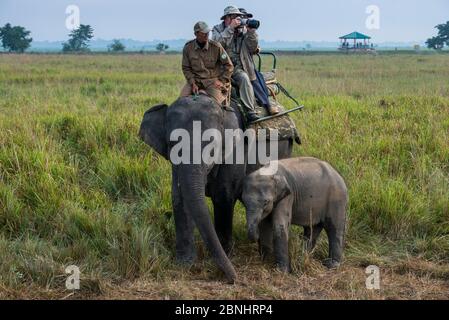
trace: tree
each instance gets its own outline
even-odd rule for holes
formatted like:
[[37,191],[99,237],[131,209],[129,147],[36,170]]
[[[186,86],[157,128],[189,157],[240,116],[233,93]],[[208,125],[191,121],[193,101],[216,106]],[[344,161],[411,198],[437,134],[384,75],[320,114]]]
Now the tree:
[[436,36],[436,37],[429,38],[426,42],[427,47],[431,49],[440,50],[444,47],[444,42],[440,37]]
[[120,41],[116,39],[114,39],[112,44],[108,46],[108,50],[111,51],[116,52],[120,52],[124,51],[126,47]]
[[430,38],[426,41],[426,44],[428,48],[440,50],[445,46],[443,45],[449,46],[449,21],[445,22],[447,23],[437,25],[435,28],[438,29],[438,35],[434,37]]
[[80,52],[89,51],[88,45],[89,41],[93,38],[93,28],[89,25],[85,25],[81,24],[78,28],[71,31],[68,42],[63,43],[63,52]]
[[165,52],[169,47],[169,46],[163,43],[159,43],[156,47],[156,50],[160,52],[161,53]]
[[11,52],[17,52],[22,53],[29,48],[33,38],[29,37],[31,32],[26,30],[25,28],[20,26],[16,26],[12,27],[10,23],[8,23],[2,28],[0,28],[0,37],[2,44],[3,48]]

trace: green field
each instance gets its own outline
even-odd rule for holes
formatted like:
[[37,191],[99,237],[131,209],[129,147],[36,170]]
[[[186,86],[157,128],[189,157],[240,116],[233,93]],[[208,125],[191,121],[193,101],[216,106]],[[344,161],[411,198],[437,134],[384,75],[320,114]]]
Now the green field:
[[[174,265],[174,222],[171,216],[170,165],[139,140],[137,133],[143,113],[154,104],[174,102],[183,84],[179,55],[79,55],[5,55],[0,55],[0,297],[61,298],[71,294],[65,288],[65,267],[74,264],[81,268],[81,290],[69,297],[154,298],[344,298],[358,299],[381,298],[449,298],[449,104],[449,56],[412,54],[367,56],[324,55],[279,57],[278,78],[306,107],[293,116],[303,140],[303,146],[295,146],[294,154],[314,156],[330,162],[345,177],[350,193],[349,226],[343,267],[336,271],[327,271],[320,263],[327,253],[326,237],[322,236],[315,252],[310,257],[301,252],[300,228],[293,227],[290,246],[294,271],[290,276],[274,272],[272,266],[259,261],[257,247],[246,239],[244,210],[240,204],[236,210],[233,260],[240,279],[233,287],[222,283],[220,273],[208,258],[202,242],[198,236],[199,262],[189,270]],[[365,288],[365,267],[372,263],[381,268],[381,291],[370,291]],[[283,98],[281,102],[291,108],[292,103]]]

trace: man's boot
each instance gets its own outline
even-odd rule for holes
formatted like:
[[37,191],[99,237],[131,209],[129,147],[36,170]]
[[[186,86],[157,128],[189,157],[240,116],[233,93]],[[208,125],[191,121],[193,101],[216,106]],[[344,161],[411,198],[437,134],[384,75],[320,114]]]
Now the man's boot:
[[267,108],[269,113],[271,114],[269,115],[275,115],[281,112],[280,111],[280,110],[278,106],[274,104],[270,104]]
[[260,119],[260,118],[256,112],[252,111],[251,111],[247,113],[247,119],[248,123],[251,123],[256,121]]

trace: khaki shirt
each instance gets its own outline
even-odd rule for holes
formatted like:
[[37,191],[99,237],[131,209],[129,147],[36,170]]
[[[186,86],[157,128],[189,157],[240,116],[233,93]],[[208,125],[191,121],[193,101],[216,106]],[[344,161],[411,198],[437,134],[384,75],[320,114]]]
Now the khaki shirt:
[[182,66],[182,70],[188,83],[191,84],[195,83],[206,88],[212,84],[218,79],[224,84],[230,83],[230,81],[234,67],[227,53],[219,43],[212,40],[208,41],[202,49],[195,39],[186,43],[183,50]]

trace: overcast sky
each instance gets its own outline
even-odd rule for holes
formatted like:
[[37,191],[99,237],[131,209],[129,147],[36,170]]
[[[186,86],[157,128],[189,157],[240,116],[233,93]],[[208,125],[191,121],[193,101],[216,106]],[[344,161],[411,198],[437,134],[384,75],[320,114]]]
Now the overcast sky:
[[[413,41],[424,40],[436,33],[434,29],[435,25],[449,20],[449,0],[272,0],[233,0],[229,1],[205,0],[167,0],[163,1],[153,0],[0,0],[0,25],[10,22],[14,25],[22,25],[32,32],[33,40],[65,40],[69,31],[66,28],[66,6],[77,5],[80,10],[81,23],[93,25],[95,38],[109,39],[118,38],[128,38],[143,40],[192,38],[192,27],[197,20],[204,20],[210,24],[217,24],[225,6],[233,4],[243,7],[255,14],[255,18],[261,19],[260,37],[265,40],[316,41],[336,41],[338,37],[356,30],[372,36],[375,42],[396,41]],[[366,8],[370,5],[377,5],[380,11],[380,29],[367,29],[366,24],[367,17]]]

